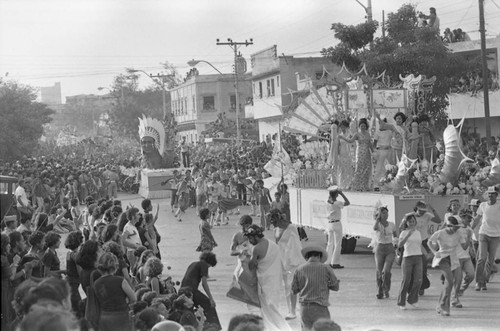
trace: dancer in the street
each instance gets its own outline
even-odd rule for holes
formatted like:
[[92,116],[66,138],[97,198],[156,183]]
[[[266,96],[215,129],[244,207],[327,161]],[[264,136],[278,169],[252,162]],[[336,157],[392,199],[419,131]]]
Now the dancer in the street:
[[433,267],[439,266],[444,277],[444,283],[436,311],[443,316],[450,316],[450,308],[451,294],[455,277],[458,277],[458,270],[460,267],[457,255],[457,247],[461,244],[463,249],[467,248],[466,244],[464,239],[458,231],[460,227],[458,220],[455,217],[451,216],[446,220],[446,224],[445,228],[437,231],[430,237],[428,243],[431,250],[434,254]]
[[282,265],[281,257],[278,245],[264,237],[263,228],[256,225],[250,225],[244,234],[248,239],[250,243],[254,246],[251,259],[249,263],[249,267],[257,271],[258,287],[261,312],[267,331],[291,331],[291,328],[280,313],[276,304],[276,299],[280,297],[282,289]]
[[305,262],[301,252],[302,247],[296,226],[286,220],[286,215],[277,209],[272,209],[270,212],[270,221],[274,228],[274,236],[280,250],[283,263],[282,262],[283,272],[283,279],[285,287],[285,295],[288,309],[288,313],[285,318],[287,320],[296,318],[296,310],[297,296],[293,293],[291,288],[293,276],[297,268]]
[[403,277],[398,298],[398,305],[401,310],[406,310],[406,302],[413,308],[417,308],[418,294],[422,281],[422,270],[423,266],[422,253],[423,248],[422,246],[420,233],[417,229],[417,222],[414,214],[407,214],[403,221],[403,230],[400,235],[398,244],[399,248],[404,248],[403,259],[401,266]]
[[395,250],[393,244],[394,238],[397,238],[397,230],[394,223],[388,221],[388,208],[386,206],[378,208],[375,217],[375,224],[373,228],[376,235],[376,242],[374,250],[377,272],[376,272],[378,292],[376,296],[379,299],[388,298],[391,285],[391,271],[395,256]]

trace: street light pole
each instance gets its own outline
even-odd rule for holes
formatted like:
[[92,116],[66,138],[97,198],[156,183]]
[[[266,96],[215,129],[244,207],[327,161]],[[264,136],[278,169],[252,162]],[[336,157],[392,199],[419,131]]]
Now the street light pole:
[[146,73],[144,70],[136,69],[128,69],[127,71],[130,73],[134,73],[141,72],[143,73],[150,78],[158,85],[162,88],[162,99],[163,117],[164,121],[167,117],[166,96],[166,88],[165,83],[162,78],[168,77],[172,77],[172,75],[164,75],[160,74],[154,75]]
[[213,65],[209,62],[204,60],[195,60],[193,59],[189,61],[188,60],[187,64],[192,67],[195,67],[198,63],[202,62],[207,64],[209,65],[215,70],[222,76],[223,76],[223,73]]
[[239,86],[238,77],[238,50],[239,46],[243,45],[247,46],[249,45],[253,45],[253,40],[251,37],[249,41],[245,40],[244,42],[236,42],[229,38],[228,37],[227,42],[219,42],[219,39],[216,40],[216,45],[229,45],[233,49],[234,53],[234,64],[235,86],[236,112],[236,120],[237,140],[238,144],[241,140],[241,135],[239,121],[239,115],[240,111],[239,102],[239,93],[238,84]]

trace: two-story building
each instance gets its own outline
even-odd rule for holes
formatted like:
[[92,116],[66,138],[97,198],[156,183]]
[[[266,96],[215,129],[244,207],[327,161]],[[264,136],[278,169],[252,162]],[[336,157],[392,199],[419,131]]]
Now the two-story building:
[[311,57],[297,58],[293,56],[278,55],[277,50],[277,45],[273,46],[251,55],[253,104],[246,107],[246,118],[253,118],[258,121],[259,131],[259,137],[262,142],[268,134],[272,135],[278,132],[279,128],[278,124],[282,118],[282,113],[281,108],[290,105],[293,100],[293,93],[302,88],[297,83],[308,77],[314,79],[318,79],[325,75],[324,69],[332,74],[338,72],[340,68],[324,57]]
[[[500,60],[499,56],[500,48],[500,34],[496,37],[486,39],[486,50],[487,64],[490,74],[487,79],[483,78],[481,70],[473,71],[466,73],[462,73],[460,77],[456,77],[456,86],[449,95],[449,101],[448,114],[451,119],[460,120],[465,116],[465,121],[464,128],[470,132],[475,132],[482,136],[486,136],[486,121],[490,121],[492,137],[500,135],[500,99],[499,76]],[[474,40],[470,41],[466,41],[450,43],[448,46],[451,51],[469,58],[474,58],[481,55],[481,47],[480,40]],[[489,91],[489,104],[490,118],[486,120],[485,116],[484,97],[482,86],[488,83]]]
[[[235,81],[234,74],[222,74],[200,75],[195,74],[188,77],[184,83],[176,87],[171,90],[171,111],[177,123],[177,139],[180,141],[185,136],[188,143],[194,143],[198,142],[201,136],[202,132],[206,130],[206,125],[221,116],[230,120],[236,120],[237,113],[236,104]],[[245,118],[245,105],[249,97],[251,97],[251,89],[250,74],[239,75],[238,93],[239,95],[239,118]]]

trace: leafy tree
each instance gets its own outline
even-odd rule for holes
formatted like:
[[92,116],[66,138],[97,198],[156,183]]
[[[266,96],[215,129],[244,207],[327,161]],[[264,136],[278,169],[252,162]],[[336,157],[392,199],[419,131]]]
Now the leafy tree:
[[43,125],[51,122],[51,115],[55,112],[43,103],[36,102],[37,95],[34,88],[26,85],[22,85],[12,81],[4,81],[0,80],[0,154],[2,159],[11,160],[17,159],[25,155],[30,155],[38,145],[38,141],[44,132]]
[[[163,119],[163,109],[162,92],[160,86],[153,86],[143,90],[138,90],[138,75],[124,75],[122,74],[115,77],[111,88],[112,92],[110,93],[116,100],[111,108],[108,112],[108,124],[113,133],[121,136],[138,138],[138,119],[144,115],[159,119]],[[167,93],[166,105],[170,109],[170,97]]]
[[[385,26],[387,34],[385,38],[373,38],[376,29],[363,28],[351,26],[347,27],[339,23],[332,24],[332,28],[340,42],[337,46],[322,50],[322,54],[338,65],[345,64],[351,72],[358,72],[365,63],[368,73],[375,75],[385,72],[386,77],[392,82],[400,82],[399,75],[406,76],[410,74],[417,76],[422,74],[429,78],[433,76],[437,78],[433,91],[427,101],[427,109],[430,115],[436,119],[446,118],[445,109],[448,105],[447,95],[458,79],[458,76],[467,70],[467,60],[460,56],[452,53],[441,39],[437,31],[431,28],[417,27],[417,14],[415,6],[411,4],[404,4],[397,12],[389,13]],[[373,40],[371,48],[366,47]]]
[[[117,100],[108,113],[108,124],[114,133],[123,136],[133,137],[138,139],[138,118],[144,115],[163,120],[167,131],[171,131],[172,123],[172,117],[164,118],[163,109],[163,87],[166,92],[165,104],[167,114],[171,114],[171,99],[169,90],[182,82],[180,76],[175,67],[167,61],[161,64],[165,70],[159,75],[164,75],[161,78],[151,77],[154,81],[151,86],[143,90],[138,90],[138,83],[139,73],[131,69],[127,69],[127,74],[121,74],[115,77],[112,86],[112,94]],[[172,141],[172,133],[167,133]]]
[[353,25],[347,26],[341,23],[333,23],[331,29],[335,31],[334,36],[341,41],[337,46],[322,50],[324,56],[331,58],[332,62],[342,65],[344,62],[348,68],[357,68],[361,66],[361,62],[360,55],[365,49],[368,44],[373,41],[375,32],[376,32],[378,25],[378,21],[372,21],[359,24],[355,26]]

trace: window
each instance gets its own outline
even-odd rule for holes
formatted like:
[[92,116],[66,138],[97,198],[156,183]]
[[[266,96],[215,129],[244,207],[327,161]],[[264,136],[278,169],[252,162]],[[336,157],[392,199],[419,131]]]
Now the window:
[[229,99],[230,107],[230,111],[235,111],[236,109],[236,95],[230,95],[230,101]]
[[281,77],[277,76],[276,78],[277,82],[277,87],[281,86],[280,85],[280,82],[279,84],[280,80],[279,78]]
[[263,96],[263,91],[262,82],[259,82],[259,98],[262,98]]
[[204,96],[203,99],[203,111],[215,111],[215,97],[213,96]]
[[195,97],[193,94],[192,99],[192,107],[194,113],[196,109]]
[[267,85],[267,96],[274,96],[275,94],[275,92],[274,79],[269,79],[266,81]]

